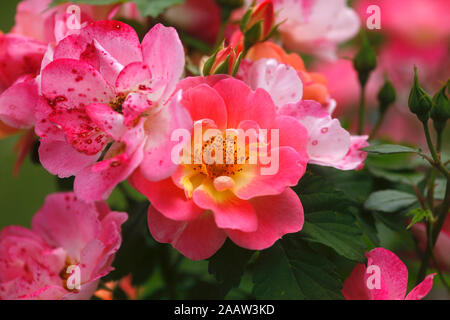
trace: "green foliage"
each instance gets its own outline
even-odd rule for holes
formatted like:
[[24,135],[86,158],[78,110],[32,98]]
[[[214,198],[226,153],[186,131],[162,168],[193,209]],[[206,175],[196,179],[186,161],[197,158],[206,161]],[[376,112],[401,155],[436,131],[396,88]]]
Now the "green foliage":
[[248,262],[254,253],[254,251],[247,250],[237,246],[232,241],[228,240],[223,246],[214,256],[209,259],[209,264],[208,268],[209,272],[214,275],[218,282],[220,287],[221,295],[224,296],[233,288],[239,286],[243,273]]
[[383,191],[378,191],[371,194],[365,203],[365,208],[368,210],[372,210],[390,213],[400,211],[398,210],[404,209],[411,206],[417,202],[416,196],[412,194],[396,190],[381,190]]
[[350,209],[355,200],[346,196],[344,192],[339,190],[322,177],[309,171],[302,179],[296,189],[304,207],[305,215],[305,223],[303,229],[300,233],[303,238],[310,242],[320,243],[334,249],[339,254],[351,260],[360,261],[364,261],[364,253],[366,248],[362,239],[362,232],[356,222],[356,219]]
[[305,216],[307,221],[301,233],[303,238],[311,242],[316,242],[331,247],[339,254],[351,260],[360,261],[364,261],[364,254],[366,247],[362,239],[362,232],[356,224],[356,220],[351,213],[334,211],[328,210],[330,211],[323,211],[311,212]]
[[310,248],[303,239],[297,236],[288,236],[270,248],[262,252],[256,263],[253,278],[254,285],[253,294],[257,299],[343,299],[341,292],[342,284],[336,271],[336,267],[325,257]]
[[388,154],[407,153],[420,153],[420,151],[421,150],[401,145],[387,144],[376,144],[368,147],[363,148],[362,150],[363,150],[370,153],[379,154]]
[[429,210],[424,210],[421,208],[416,208],[418,209],[411,210],[408,214],[408,216],[412,216],[412,219],[410,223],[407,227],[407,229],[409,229],[414,225],[425,220],[426,221],[431,221],[432,219],[432,212]]

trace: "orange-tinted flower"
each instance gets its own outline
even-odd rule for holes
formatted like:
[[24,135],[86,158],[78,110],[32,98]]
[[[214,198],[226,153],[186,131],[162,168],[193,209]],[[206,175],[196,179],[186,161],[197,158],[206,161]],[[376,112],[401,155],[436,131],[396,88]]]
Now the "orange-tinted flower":
[[330,97],[327,86],[327,81],[326,77],[319,73],[312,72],[308,72],[305,67],[303,60],[298,54],[294,53],[287,54],[284,49],[272,42],[266,41],[255,45],[250,49],[246,57],[248,59],[255,61],[264,58],[271,58],[276,60],[281,63],[291,66],[297,71],[302,81],[304,86],[303,99],[308,100],[314,100],[322,104],[326,104],[329,101]]

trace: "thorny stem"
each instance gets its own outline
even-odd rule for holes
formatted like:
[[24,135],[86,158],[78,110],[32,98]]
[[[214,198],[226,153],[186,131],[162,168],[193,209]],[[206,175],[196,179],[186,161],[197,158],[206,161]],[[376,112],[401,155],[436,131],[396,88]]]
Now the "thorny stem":
[[429,129],[428,122],[424,120],[423,125],[425,134],[428,146],[433,159],[436,163],[440,162],[439,156],[437,154],[433,145]]
[[435,165],[446,177],[448,180],[450,177],[450,173],[447,169],[442,163],[440,158],[435,149],[432,142],[428,124],[425,120],[423,124],[424,129],[428,147],[429,147],[430,152],[434,161]]
[[[435,168],[443,173],[447,180],[445,197],[441,205],[435,208],[433,204],[434,198],[434,183],[437,171],[433,170],[428,185],[429,189],[428,196],[428,202],[433,213],[437,219],[435,223],[427,222],[427,243],[425,253],[422,259],[422,261],[418,276],[417,283],[420,283],[425,277],[429,262],[433,255],[433,251],[439,235],[448,214],[450,207],[450,173],[446,167],[442,163],[440,158],[433,145],[427,121],[423,121],[423,125],[428,147],[433,159],[433,164]],[[438,134],[437,148],[438,152],[441,150],[442,139]]]

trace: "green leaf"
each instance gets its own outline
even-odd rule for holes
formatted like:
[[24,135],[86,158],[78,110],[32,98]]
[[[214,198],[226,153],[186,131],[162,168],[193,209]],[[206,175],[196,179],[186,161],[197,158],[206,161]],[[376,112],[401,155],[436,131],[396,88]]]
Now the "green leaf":
[[[405,230],[405,219],[404,215],[388,213],[374,211],[373,214],[375,218],[390,229],[397,232],[400,232]],[[382,238],[382,235],[380,235],[380,239],[384,240],[386,240]]]
[[301,180],[298,186],[294,189],[300,197],[304,209],[305,221],[303,228],[299,233],[306,241],[314,243],[320,243],[334,249],[338,254],[355,261],[363,261],[366,247],[363,238],[363,233],[350,209],[351,206],[355,205],[355,201],[348,198],[344,192],[336,189],[333,185],[323,178],[312,172],[308,171]]
[[371,210],[384,212],[389,213],[396,212],[402,209],[409,207],[418,201],[417,200],[416,196],[412,194],[396,190],[383,190],[372,193],[366,201],[364,206],[367,210]]
[[317,166],[310,166],[313,172],[321,176],[334,186],[333,188],[344,193],[347,198],[353,201],[355,200],[359,203],[363,203],[370,194],[373,189],[373,184],[372,177],[362,170],[358,171],[351,170],[349,171],[344,171],[329,167]]
[[320,243],[334,249],[339,254],[351,260],[362,262],[365,259],[364,254],[366,247],[362,239],[362,232],[356,224],[356,220],[352,214],[334,211],[323,211],[319,212],[311,212],[305,215],[306,222],[301,232],[302,237],[306,240],[312,242]]
[[416,153],[420,154],[420,150],[400,145],[388,144],[382,144],[378,145],[372,145],[368,147],[362,148],[362,150],[370,153],[381,154],[387,154],[408,153]]
[[174,5],[184,3],[184,0],[132,0],[136,5],[143,16],[150,16],[154,18],[158,17],[161,14],[168,8]]
[[304,241],[294,236],[290,236],[281,240],[269,249],[262,251],[256,262],[253,277],[254,286],[253,291],[253,295],[259,299],[344,299],[341,292],[342,284],[333,264],[326,258],[310,248]]
[[435,182],[434,197],[435,199],[440,200],[444,200],[445,196],[446,184],[446,180],[443,178],[437,178]]
[[254,253],[254,251],[244,249],[239,247],[229,240],[227,240],[220,250],[212,257],[209,260],[208,270],[210,274],[213,274],[219,283],[222,296],[226,295],[230,289],[239,286],[243,273],[248,262]]
[[426,221],[431,221],[432,219],[432,214],[430,210],[424,210],[421,208],[417,208],[413,210],[411,210],[408,214],[408,216],[412,216],[412,219],[410,223],[407,227],[407,229],[409,229],[414,225],[425,220]]
[[367,165],[367,167],[371,174],[376,177],[384,179],[391,182],[402,183],[410,185],[417,185],[425,177],[422,173],[409,170],[389,170],[381,168],[375,166]]

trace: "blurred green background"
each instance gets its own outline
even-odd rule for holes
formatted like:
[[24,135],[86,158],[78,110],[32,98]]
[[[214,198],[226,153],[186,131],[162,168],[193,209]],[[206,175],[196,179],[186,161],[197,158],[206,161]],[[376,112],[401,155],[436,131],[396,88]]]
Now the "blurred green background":
[[[32,216],[41,206],[47,194],[56,191],[56,179],[48,173],[41,167],[31,163],[29,157],[27,157],[18,176],[14,178],[12,171],[16,158],[13,148],[20,137],[18,134],[13,136],[0,140],[0,224],[0,229],[7,225],[15,224],[29,226]],[[19,0],[2,0],[0,6],[0,30],[5,33],[8,32],[14,23],[15,10]]]

